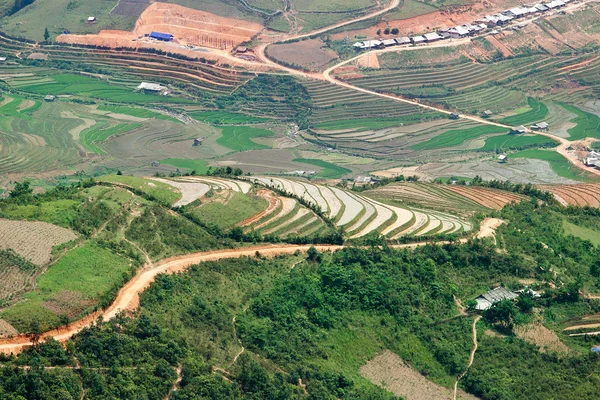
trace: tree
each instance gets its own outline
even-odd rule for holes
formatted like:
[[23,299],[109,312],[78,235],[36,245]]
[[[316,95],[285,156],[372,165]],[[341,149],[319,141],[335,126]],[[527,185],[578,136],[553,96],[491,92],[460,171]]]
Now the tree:
[[378,29],[377,31],[377,35],[380,36],[381,34],[381,29]]
[[25,181],[23,182],[17,182],[12,190],[9,195],[12,198],[22,198],[31,196],[33,192],[33,189],[31,189],[29,181]]
[[388,35],[390,33],[390,29],[391,28],[387,27],[384,29],[384,34]]
[[511,329],[513,325],[518,312],[514,304],[511,300],[502,300],[492,305],[492,307],[484,312],[483,316],[488,322],[493,323],[499,323],[505,327]]
[[49,40],[50,36],[49,32],[47,27],[46,26],[44,33],[44,41],[48,42],[47,41]]
[[399,33],[399,29],[397,28],[392,28],[391,32],[393,35],[397,35]]

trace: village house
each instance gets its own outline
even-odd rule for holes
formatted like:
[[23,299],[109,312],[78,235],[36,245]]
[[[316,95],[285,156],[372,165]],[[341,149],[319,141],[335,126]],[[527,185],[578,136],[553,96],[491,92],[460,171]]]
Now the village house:
[[499,286],[481,295],[475,299],[476,303],[475,309],[479,311],[487,310],[492,307],[492,305],[503,300],[512,300],[518,297],[518,294],[512,292],[501,286]]
[[541,122],[531,125],[531,129],[536,130],[548,130],[549,128],[549,124],[545,122]]

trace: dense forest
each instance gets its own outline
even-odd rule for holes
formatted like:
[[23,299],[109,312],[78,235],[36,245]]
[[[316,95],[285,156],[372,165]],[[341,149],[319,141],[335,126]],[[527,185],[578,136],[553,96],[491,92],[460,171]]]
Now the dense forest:
[[125,315],[82,331],[63,347],[53,341],[40,344],[17,357],[4,358],[1,370],[0,397],[10,399],[76,399],[84,392],[87,399],[162,399],[170,392],[171,399],[391,399],[395,396],[361,376],[358,368],[384,349],[391,350],[430,380],[448,388],[465,368],[472,345],[471,329],[473,314],[459,312],[454,296],[466,303],[498,283],[514,290],[522,288],[521,279],[536,280],[540,299],[521,295],[516,302],[501,302],[485,313],[477,326],[480,345],[473,364],[458,386],[484,399],[571,399],[594,398],[600,387],[600,357],[589,351],[590,345],[586,338],[560,337],[571,349],[567,355],[542,351],[514,334],[515,328],[540,317],[546,326],[555,327],[575,316],[600,312],[600,302],[582,297],[580,292],[598,291],[600,250],[590,242],[564,233],[564,221],[596,229],[600,228],[599,210],[541,205],[533,201],[507,207],[495,215],[507,221],[497,232],[497,247],[491,239],[423,246],[414,250],[383,247],[349,248],[333,253],[320,253],[312,249],[309,253],[266,259],[260,256],[203,263],[177,275],[161,275],[141,296],[141,308],[133,315]]

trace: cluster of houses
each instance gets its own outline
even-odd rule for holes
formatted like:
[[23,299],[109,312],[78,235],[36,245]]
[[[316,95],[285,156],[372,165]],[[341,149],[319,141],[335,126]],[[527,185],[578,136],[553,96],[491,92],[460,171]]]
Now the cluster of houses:
[[503,26],[511,22],[525,17],[563,7],[574,0],[554,0],[550,2],[535,4],[531,6],[516,7],[493,15],[487,15],[478,21],[449,28],[440,29],[438,31],[410,37],[400,37],[391,39],[377,40],[367,40],[354,43],[353,47],[357,50],[361,50],[411,44],[415,45],[433,42],[451,38],[462,38],[470,36],[474,36],[482,33],[497,26]]
[[592,151],[587,154],[585,159],[584,161],[586,166],[593,167],[600,169],[600,153],[594,152],[596,151]]

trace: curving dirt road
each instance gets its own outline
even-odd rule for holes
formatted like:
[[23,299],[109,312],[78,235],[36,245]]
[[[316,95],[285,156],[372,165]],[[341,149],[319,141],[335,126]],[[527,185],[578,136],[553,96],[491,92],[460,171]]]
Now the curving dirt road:
[[[156,276],[162,273],[175,273],[183,271],[192,265],[207,261],[213,261],[228,258],[236,258],[255,255],[257,251],[264,256],[274,256],[284,254],[292,254],[297,251],[306,252],[312,245],[264,245],[198,253],[170,258],[155,264],[150,268],[141,270],[126,284],[121,289],[113,302],[106,310],[94,312],[80,320],[63,327],[49,331],[41,335],[41,339],[52,337],[57,340],[62,342],[66,341],[86,327],[90,326],[99,318],[108,321],[122,311],[133,311],[139,306],[139,295],[155,280]],[[32,338],[26,335],[20,335],[15,337],[0,340],[0,353],[17,354],[24,348],[33,345]],[[493,231],[496,225],[495,219],[488,218],[481,223],[478,237],[482,237],[482,233]],[[446,245],[447,241],[426,242],[396,245],[392,248],[414,248],[433,243]],[[315,245],[314,247],[320,252],[340,250],[346,246],[340,245]],[[459,242],[464,243],[467,239],[463,238]]]

